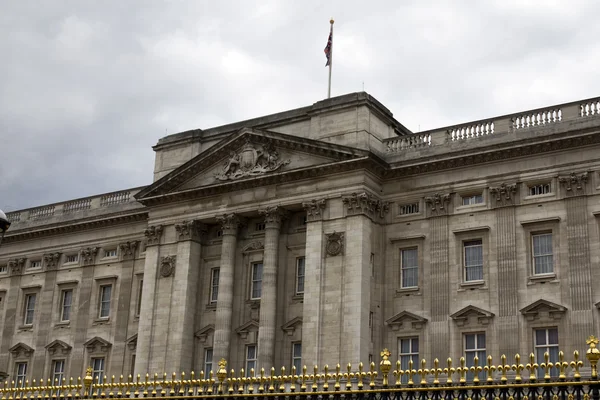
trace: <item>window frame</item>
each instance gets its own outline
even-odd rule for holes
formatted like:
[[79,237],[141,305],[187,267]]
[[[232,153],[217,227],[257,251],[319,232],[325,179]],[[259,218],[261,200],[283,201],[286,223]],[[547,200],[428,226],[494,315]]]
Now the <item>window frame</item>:
[[[527,197],[531,197],[531,198],[535,197],[551,195],[554,193],[553,186],[553,181],[554,180],[550,179],[546,181],[540,181],[533,183],[527,185]],[[541,188],[542,188],[541,192],[544,192],[546,187],[548,188],[548,191],[544,193],[531,193],[537,191],[536,188]]]
[[[104,356],[92,356],[90,359],[90,367],[92,368],[92,372],[93,384],[98,383],[102,384],[104,382],[104,378],[106,373],[106,357]],[[95,361],[101,361],[102,363],[102,369],[96,369]],[[96,380],[97,376],[100,379]]]
[[42,267],[42,260],[40,259],[32,259],[31,261],[30,259],[27,269],[41,269]]
[[[299,295],[303,296],[305,289],[305,283],[306,261],[306,256],[300,256],[296,257],[295,270],[295,295]],[[302,274],[300,274],[300,264],[302,264]],[[302,287],[300,290],[300,280],[302,283]],[[299,262],[302,261],[302,263]]]
[[[469,368],[474,366],[474,357],[472,363],[469,358],[467,354],[473,354],[478,357],[478,366],[482,367],[482,370],[479,372],[477,376],[480,381],[485,379],[485,372],[483,368],[486,364],[487,354],[487,336],[485,331],[476,331],[474,332],[465,332],[462,334],[463,338],[463,352],[465,359],[466,364],[465,365]],[[473,336],[474,340],[475,347],[471,349],[467,349],[467,336]],[[467,381],[473,381],[475,376],[474,372],[468,371],[467,374]],[[485,347],[479,347],[480,343],[480,336],[483,335]],[[480,357],[480,353],[484,352],[483,357]]]
[[143,292],[143,275],[138,276],[138,284],[136,296],[136,301],[134,317],[139,318],[141,313],[142,298]]
[[[210,375],[210,373],[213,369],[213,358],[214,354],[213,349],[212,347],[208,347],[204,349],[204,363],[203,361],[204,369],[204,379],[209,379]],[[210,358],[210,361],[207,360]]]
[[[472,193],[461,195],[461,206],[465,207],[474,206],[484,205],[485,203],[485,197],[483,191],[482,192]],[[479,200],[481,201],[476,201]]]
[[[35,310],[37,301],[38,293],[37,291],[25,292],[24,295],[23,312],[22,316],[23,326],[28,326],[28,327],[33,325],[35,321]],[[28,322],[28,314],[31,310],[31,322]],[[33,306],[30,310],[30,299],[33,298]]]
[[[559,330],[558,326],[542,326],[538,327],[533,327],[532,331],[533,335],[533,345],[535,357],[538,364],[545,362],[542,352],[542,358],[538,357],[538,350],[545,349],[550,354],[549,360],[552,364],[558,362],[558,354],[560,350],[560,341]],[[537,344],[537,331],[544,331],[546,343],[544,344]],[[550,337],[549,330],[555,330],[557,339],[556,343],[549,343]],[[543,379],[545,373],[543,369],[539,368],[537,371],[537,375],[538,379]],[[555,371],[555,369],[551,369],[550,374],[551,378],[558,378],[558,371]],[[551,353],[550,348],[556,348],[556,355],[554,358]]]
[[[63,357],[58,359],[52,359],[51,364],[52,383],[53,386],[61,386],[63,385],[65,381],[66,371],[66,361]],[[56,367],[61,363],[62,367],[62,371],[61,371],[57,374],[60,375],[60,379],[57,385],[55,380],[57,375]]]
[[[64,264],[75,264],[79,262],[79,253],[71,253],[73,254],[69,254],[65,255],[64,262]],[[75,258],[71,260],[69,259],[73,257]]]
[[[258,360],[258,349],[257,344],[247,344],[245,347],[245,351],[244,364],[246,372],[246,377],[252,376],[250,374],[251,369],[254,369],[255,374],[256,372],[256,367]],[[250,358],[249,356],[249,352],[250,348],[254,348],[254,358]],[[253,363],[252,367],[248,366],[251,365],[248,363]]]
[[[60,291],[60,308],[59,323],[67,323],[71,321],[71,312],[73,307],[74,293],[74,288],[62,288]],[[66,305],[65,304],[66,294],[70,292],[70,303],[68,306],[69,311],[68,312],[68,318],[64,319]]]
[[[110,248],[104,249],[103,257],[101,258],[117,258],[118,256],[118,248],[114,247],[115,248],[111,247]],[[115,252],[114,253],[114,254],[111,253]]]
[[[15,387],[24,387],[27,379],[28,367],[28,361],[16,361],[14,365],[15,370],[14,371],[15,383]],[[24,370],[22,373],[20,367],[20,366],[24,366]]]
[[[300,341],[296,341],[291,343],[291,366],[292,367],[296,366],[296,374],[301,374],[302,372],[302,342]],[[298,355],[296,351],[298,347],[300,351],[300,355],[299,353]],[[292,370],[290,367],[290,371],[293,371]]]
[[[409,366],[409,361],[412,360],[413,362],[413,369],[418,369],[419,365],[420,357],[419,359],[420,351],[420,340],[419,336],[408,336],[406,337],[399,337],[397,341],[398,351],[398,359],[401,363],[401,367],[403,370],[407,370]],[[402,343],[407,340],[409,344],[409,351],[404,353]],[[402,377],[402,383],[408,383],[408,377],[405,373]],[[415,340],[416,342],[417,349],[415,353],[414,346]]]
[[[484,241],[482,237],[478,239],[474,239],[462,240],[462,258],[463,280],[464,283],[477,283],[485,281],[484,268],[485,264],[484,251]],[[474,248],[479,247],[481,251],[481,265],[467,265],[467,248]],[[468,268],[479,268],[481,272],[481,279],[468,279]],[[480,244],[469,244],[471,243],[475,243],[477,242]]]
[[[250,280],[250,300],[260,300],[262,297],[262,285],[264,265],[264,261],[256,261],[251,263]],[[254,279],[255,273],[255,269],[259,265],[261,266],[260,273],[260,279]],[[259,289],[260,293],[255,297],[255,286],[257,282],[260,282],[260,287]]]
[[[218,301],[218,295],[220,276],[220,267],[213,267],[210,271],[210,277],[209,300],[209,304],[216,304]],[[215,274],[216,276],[216,285],[215,282]]]
[[[555,268],[554,245],[554,234],[552,230],[544,230],[540,231],[535,231],[530,233],[531,264],[531,272],[532,276],[547,276],[555,274]],[[535,237],[550,236],[551,253],[547,254],[535,254]],[[536,272],[536,258],[549,257],[547,256],[551,256],[551,271],[547,272]]]
[[[99,285],[98,303],[97,318],[101,320],[107,320],[110,318],[114,283],[103,283]],[[108,308],[107,315],[102,315],[103,310],[103,306],[107,301],[103,299],[104,295],[104,289],[110,288],[110,296],[108,300]]]
[[[419,250],[418,245],[414,247],[400,248],[400,289],[415,289],[419,287]],[[416,253],[415,262],[416,260],[416,266],[404,267],[404,252],[415,251]],[[404,278],[405,271],[410,270],[416,270],[416,285],[410,285],[412,286],[405,285]]]

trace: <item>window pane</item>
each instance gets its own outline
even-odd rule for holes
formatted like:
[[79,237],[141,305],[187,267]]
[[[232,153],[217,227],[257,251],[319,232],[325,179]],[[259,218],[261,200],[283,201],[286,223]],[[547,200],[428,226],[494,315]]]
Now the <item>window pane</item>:
[[403,354],[407,354],[411,352],[410,349],[410,339],[401,339],[401,353]]
[[547,344],[546,341],[546,330],[544,329],[540,329],[535,331],[535,345],[538,346]]
[[557,328],[549,328],[548,331],[548,344],[551,344],[558,345],[558,332]]
[[485,334],[482,333],[477,335],[477,348],[482,349],[482,348],[486,348],[486,345]]
[[412,348],[411,349],[413,353],[418,353],[419,351],[419,345],[418,338],[413,338],[411,341]]
[[475,335],[471,334],[467,334],[469,335],[465,335],[465,349],[468,350],[475,349]]

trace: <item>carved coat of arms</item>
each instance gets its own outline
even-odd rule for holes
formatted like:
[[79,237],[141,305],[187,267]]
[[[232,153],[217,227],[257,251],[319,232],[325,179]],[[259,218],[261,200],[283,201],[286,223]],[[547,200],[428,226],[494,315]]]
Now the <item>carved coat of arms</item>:
[[248,176],[255,176],[274,171],[285,165],[289,164],[290,160],[279,160],[279,154],[274,148],[270,147],[256,146],[251,143],[248,143],[237,153],[232,152],[229,159],[225,162],[220,172],[215,175],[216,179],[222,181],[233,180]]

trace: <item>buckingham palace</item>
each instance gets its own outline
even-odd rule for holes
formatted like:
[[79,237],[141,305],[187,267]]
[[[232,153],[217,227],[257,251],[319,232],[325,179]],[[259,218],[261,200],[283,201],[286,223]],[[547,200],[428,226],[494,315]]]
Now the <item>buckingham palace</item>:
[[222,358],[235,370],[362,362],[378,361],[381,349],[390,348],[391,358],[403,362],[464,356],[469,364],[476,357],[534,353],[539,359],[546,351],[555,361],[559,350],[569,353],[581,348],[587,335],[599,332],[600,276],[600,99],[587,99],[415,133],[404,127],[382,103],[363,91],[323,100],[305,107],[207,129],[195,129],[167,136],[155,145],[154,181],[149,185],[10,212],[11,225],[0,250],[0,377],[17,381],[85,375],[88,365],[95,377],[189,371],[207,375]]

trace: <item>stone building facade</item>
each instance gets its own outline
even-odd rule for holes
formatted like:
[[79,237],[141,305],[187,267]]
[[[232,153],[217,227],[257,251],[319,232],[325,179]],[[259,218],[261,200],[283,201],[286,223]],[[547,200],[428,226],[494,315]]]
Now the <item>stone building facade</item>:
[[0,250],[0,372],[14,380],[79,376],[91,365],[96,376],[211,370],[222,357],[235,369],[376,361],[385,346],[401,361],[466,356],[468,362],[486,355],[571,352],[582,348],[585,337],[599,331],[598,318],[600,268],[600,101],[590,99],[417,133],[409,132],[383,105],[366,93],[355,93],[321,101],[312,106],[205,130],[193,130],[165,137],[156,146],[155,180],[148,186],[9,213],[13,224]]

